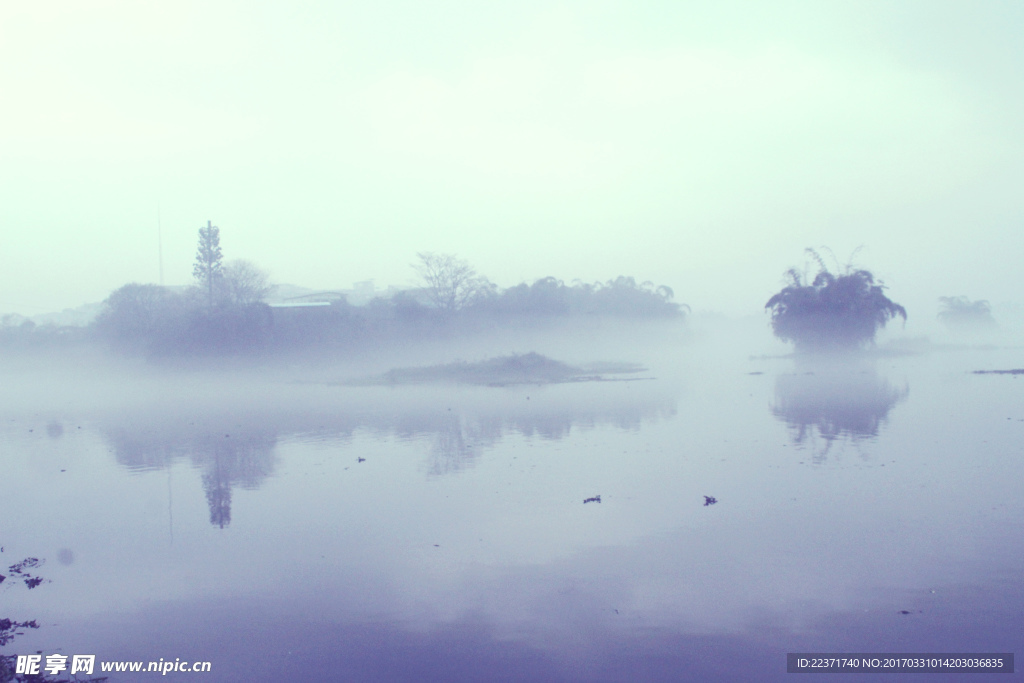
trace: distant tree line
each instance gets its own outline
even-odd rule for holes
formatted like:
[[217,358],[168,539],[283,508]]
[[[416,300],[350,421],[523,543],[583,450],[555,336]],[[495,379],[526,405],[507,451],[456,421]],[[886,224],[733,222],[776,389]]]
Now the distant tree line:
[[587,283],[577,282],[571,285],[552,277],[543,278],[531,284],[523,283],[481,298],[473,302],[472,309],[481,314],[502,316],[513,315],[544,316],[599,315],[622,317],[680,317],[690,310],[687,306],[673,302],[674,292],[667,286],[655,287],[652,282],[637,283],[633,277],[621,276],[608,282]]
[[179,292],[151,284],[128,284],[111,293],[93,327],[98,335],[120,350],[159,355],[252,352],[310,348],[343,347],[384,340],[414,340],[422,337],[519,322],[525,319],[548,320],[588,316],[610,316],[640,318],[681,318],[686,308],[668,300],[668,293],[637,284],[633,278],[621,277],[607,283],[567,285],[551,277],[481,296],[455,310],[440,308],[423,299],[430,295],[409,291],[374,299],[364,306],[353,306],[341,295],[321,306],[272,308],[265,303],[227,299],[209,307],[200,288]]
[[65,346],[80,343],[89,339],[92,331],[81,326],[46,324],[36,324],[33,320],[14,314],[9,314],[0,318],[0,345],[10,348],[41,348]]
[[194,270],[195,286],[180,290],[149,284],[129,283],[110,294],[92,328],[93,334],[121,351],[159,356],[237,353],[276,353],[290,350],[325,349],[394,340],[412,341],[434,335],[448,335],[521,322],[525,319],[545,320],[589,316],[610,316],[626,318],[681,318],[690,309],[673,301],[673,290],[626,277],[593,284],[577,282],[570,285],[551,277],[500,290],[465,261],[449,254],[420,253],[414,268],[423,286],[372,300],[363,306],[353,306],[340,294],[315,306],[272,307],[264,302],[271,290],[267,274],[247,261],[223,262],[219,229],[210,222],[200,230]]
[[462,312],[467,315],[486,316],[532,316],[603,315],[621,317],[679,317],[689,310],[687,306],[673,302],[674,292],[667,286],[656,287],[650,282],[637,283],[634,278],[622,276],[606,282],[584,283],[577,281],[568,286],[562,281],[552,277],[542,278],[531,284],[524,283],[502,290],[476,272],[468,263],[451,255],[420,253],[414,268],[424,282],[428,299],[435,309],[444,313]]

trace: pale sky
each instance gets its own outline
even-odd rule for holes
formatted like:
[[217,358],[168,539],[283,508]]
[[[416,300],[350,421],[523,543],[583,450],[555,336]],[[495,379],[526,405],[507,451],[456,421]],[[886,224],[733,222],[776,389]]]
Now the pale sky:
[[124,283],[158,281],[158,208],[166,284],[189,283],[198,230],[208,219],[220,227],[225,258],[246,258],[269,270],[274,281],[337,289],[373,277],[379,286],[412,284],[416,251],[458,253],[501,287],[546,276],[594,281],[625,274],[673,287],[679,301],[732,314],[757,313],[778,286],[784,269],[804,262],[803,248],[829,245],[841,259],[863,244],[858,260],[890,285],[889,295],[915,314],[934,319],[938,296],[965,295],[998,303],[1024,300],[1024,40],[1024,4],[1017,2],[603,2],[389,2],[39,0],[0,3],[0,313],[36,314],[100,300]]

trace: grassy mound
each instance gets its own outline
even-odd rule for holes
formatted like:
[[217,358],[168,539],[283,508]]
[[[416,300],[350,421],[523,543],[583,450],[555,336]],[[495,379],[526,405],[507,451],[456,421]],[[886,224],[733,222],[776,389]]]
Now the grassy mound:
[[395,384],[454,383],[493,386],[503,386],[519,384],[540,384],[591,381],[609,381],[602,375],[642,372],[645,368],[632,364],[603,363],[586,368],[569,365],[532,352],[522,355],[503,356],[474,363],[461,362],[424,367],[394,369],[375,379],[372,383]]

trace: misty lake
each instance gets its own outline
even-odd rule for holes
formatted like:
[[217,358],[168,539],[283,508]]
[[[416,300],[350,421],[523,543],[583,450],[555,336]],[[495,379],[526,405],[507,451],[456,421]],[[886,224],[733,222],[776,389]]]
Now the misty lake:
[[[196,660],[212,662],[212,674],[169,673],[174,680],[531,681],[786,680],[786,652],[1021,652],[1024,639],[1024,378],[970,371],[1024,367],[1020,350],[943,350],[918,355],[869,357],[839,365],[751,355],[711,342],[588,358],[640,362],[649,369],[635,380],[504,386],[340,386],[329,371],[178,371],[150,368],[91,373],[88,367],[36,382],[42,361],[6,371],[2,447],[1,617],[39,622],[3,651],[96,654],[98,660]],[[45,580],[30,591],[7,567],[29,556],[44,561],[30,573]],[[930,674],[927,680],[960,680],[959,675]]]

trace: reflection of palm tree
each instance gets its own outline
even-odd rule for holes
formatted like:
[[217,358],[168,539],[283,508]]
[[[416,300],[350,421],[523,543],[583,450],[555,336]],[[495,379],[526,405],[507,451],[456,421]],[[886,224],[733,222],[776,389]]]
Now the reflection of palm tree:
[[871,371],[825,369],[799,374],[780,375],[776,380],[775,399],[771,409],[773,414],[787,423],[792,428],[794,444],[802,444],[817,435],[826,441],[823,451],[815,459],[822,459],[835,441],[847,438],[855,442],[876,437],[890,410],[908,395],[908,388],[897,389]]

